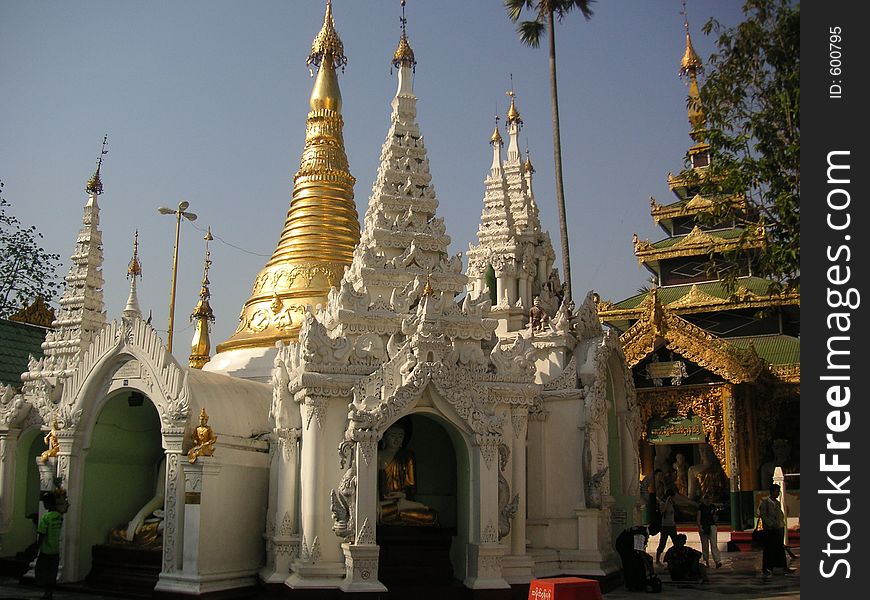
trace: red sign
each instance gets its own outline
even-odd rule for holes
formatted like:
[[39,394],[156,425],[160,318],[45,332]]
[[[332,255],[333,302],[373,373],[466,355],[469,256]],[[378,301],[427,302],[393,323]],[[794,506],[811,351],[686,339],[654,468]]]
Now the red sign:
[[531,581],[528,600],[603,600],[598,581],[575,577],[561,577],[558,578],[535,579]]

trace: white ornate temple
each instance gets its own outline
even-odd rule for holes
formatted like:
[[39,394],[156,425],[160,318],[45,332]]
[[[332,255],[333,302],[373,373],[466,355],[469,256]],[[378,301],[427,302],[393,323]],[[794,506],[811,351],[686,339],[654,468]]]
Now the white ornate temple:
[[[265,583],[294,590],[333,588],[349,593],[385,590],[403,574],[421,581],[457,580],[471,589],[504,589],[550,575],[608,576],[620,569],[612,539],[638,519],[639,421],[633,384],[616,335],[601,326],[591,294],[577,306],[564,301],[549,236],[542,228],[532,187],[534,169],[519,151],[520,114],[513,93],[507,120],[507,157],[498,127],[491,139],[493,162],[486,179],[478,241],[469,248],[465,273],[461,254],[452,257],[417,116],[412,73],[417,63],[404,29],[393,61],[399,79],[378,171],[360,231],[342,136],[341,97],[336,69],[346,62],[328,1],[323,28],[315,39],[308,63],[319,69],[312,93],[306,142],[282,236],[274,255],[257,277],[235,334],[202,369],[202,355],[208,356],[208,311],[203,308],[189,366],[178,362],[140,312],[136,296],[137,260],[130,261],[130,297],[119,319],[108,324],[102,298],[99,167],[88,186],[88,198],[57,320],[43,345],[44,357],[32,360],[20,390],[4,390],[0,407],[0,526],[3,555],[15,554],[31,542],[32,524],[22,517],[38,509],[39,492],[63,487],[71,503],[63,529],[61,581],[97,580],[107,569],[102,547],[147,549],[153,554],[156,591],[196,595]],[[402,555],[423,549],[429,557],[407,566]],[[206,275],[200,302],[208,300]]]

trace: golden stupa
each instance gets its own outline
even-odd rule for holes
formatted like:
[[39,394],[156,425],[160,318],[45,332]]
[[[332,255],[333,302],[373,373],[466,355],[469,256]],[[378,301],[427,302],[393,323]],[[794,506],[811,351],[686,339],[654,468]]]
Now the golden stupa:
[[307,305],[325,304],[329,288],[339,285],[345,266],[351,263],[353,251],[360,238],[360,228],[353,193],[355,178],[350,174],[343,139],[342,101],[336,70],[347,62],[339,36],[335,30],[331,4],[328,0],[322,28],[313,41],[307,64],[318,69],[310,100],[305,143],[299,170],[295,175],[291,202],[277,248],[254,282],[251,295],[241,311],[239,325],[231,338],[216,347],[218,352],[239,348],[270,347],[277,341],[296,338]]

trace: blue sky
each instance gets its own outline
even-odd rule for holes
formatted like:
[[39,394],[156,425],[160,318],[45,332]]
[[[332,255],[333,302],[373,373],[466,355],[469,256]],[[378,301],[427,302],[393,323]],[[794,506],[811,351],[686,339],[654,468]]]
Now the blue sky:
[[[139,287],[142,312],[152,311],[155,328],[166,330],[174,229],[174,219],[155,210],[186,200],[200,219],[182,226],[174,348],[176,357],[186,359],[192,334],[187,318],[197,299],[202,272],[204,227],[212,227],[212,305],[217,316],[212,345],[230,337],[253,280],[275,248],[287,210],[303,144],[311,80],[304,60],[323,19],[323,0],[68,1],[64,2],[0,0],[0,177],[13,214],[44,233],[46,250],[60,254],[66,275],[85,200],[84,186],[93,171],[104,133],[110,137],[102,172],[105,192],[100,198],[108,318],[118,318],[128,291],[125,275],[135,229],[139,230],[144,279]],[[598,0],[589,23],[577,12],[556,27],[566,195],[575,296],[592,289],[614,301],[633,294],[648,278],[632,254],[631,234],[656,241],[664,236],[649,216],[649,196],[669,203],[666,175],[679,170],[689,144],[685,85],[676,75],[685,45],[679,0]],[[504,117],[511,74],[525,126],[521,134],[537,171],[534,185],[543,223],[558,250],[546,50],[521,46],[499,0],[407,0],[408,34],[418,62],[415,78],[419,121],[426,141],[434,184],[455,254],[475,240],[491,153],[488,143],[496,112]],[[389,62],[399,37],[400,0],[334,0],[335,21],[350,63],[339,79],[344,102],[345,139],[359,214],[365,212],[388,122],[395,81]],[[741,20],[738,0],[689,0],[688,9],[695,48],[704,60],[715,46],[699,29],[710,15],[729,26]]]

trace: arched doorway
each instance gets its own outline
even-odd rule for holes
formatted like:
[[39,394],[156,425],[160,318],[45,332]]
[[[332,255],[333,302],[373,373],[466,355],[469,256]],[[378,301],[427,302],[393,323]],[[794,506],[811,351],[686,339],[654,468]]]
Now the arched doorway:
[[379,579],[389,587],[393,583],[426,582],[433,585],[450,584],[453,579],[464,579],[467,552],[470,499],[469,458],[461,436],[454,426],[437,413],[426,409],[403,417],[402,421],[410,425],[411,436],[407,448],[413,453],[416,469],[416,500],[437,512],[437,524],[429,526],[412,526],[383,523],[378,524],[378,542],[380,546]]
[[[87,442],[81,503],[78,557],[81,574],[91,573],[87,579],[98,586],[105,572],[111,572],[113,577],[124,577],[123,570],[116,564],[110,567],[102,564],[104,555],[123,564],[125,552],[132,549],[139,551],[133,560],[156,566],[153,578],[155,584],[160,570],[160,547],[143,548],[136,544],[117,546],[104,550],[113,529],[125,529],[130,521],[144,505],[154,498],[157,490],[162,488],[162,481],[158,481],[163,454],[160,419],[154,404],[139,391],[124,388],[109,395],[99,412]],[[92,556],[97,556],[96,565],[92,561]]]

